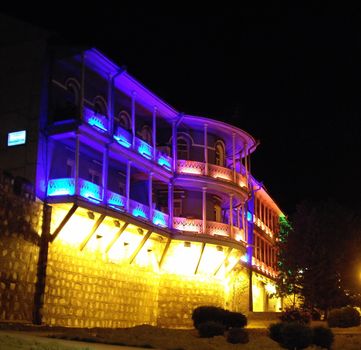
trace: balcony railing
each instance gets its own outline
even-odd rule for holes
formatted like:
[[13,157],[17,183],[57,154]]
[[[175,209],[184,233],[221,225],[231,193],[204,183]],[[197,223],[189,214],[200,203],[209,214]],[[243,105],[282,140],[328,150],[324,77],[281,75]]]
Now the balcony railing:
[[[242,174],[236,173],[236,177],[234,180],[233,170],[231,169],[212,164],[208,163],[208,176],[225,181],[234,183],[241,187],[246,187],[246,178]],[[189,160],[178,160],[177,164],[178,166],[178,172],[182,174],[186,174],[199,175],[206,176],[206,164],[202,162],[193,161]]]
[[[75,178],[60,178],[58,179],[49,179],[47,195],[50,197],[63,196],[74,196],[76,191],[75,188]],[[84,179],[79,178],[79,195],[89,201],[99,203],[103,201],[103,192],[102,187]],[[108,190],[106,196],[106,205],[121,212],[125,212],[127,209],[127,201],[126,197],[114,192]],[[131,199],[129,201],[129,213],[134,216],[140,218],[150,221],[150,210],[148,206]],[[152,212],[152,223],[161,227],[168,227],[168,215],[160,211],[154,209]]]
[[107,132],[108,130],[108,121],[107,117],[96,112],[86,107],[84,107],[83,114],[83,118],[85,122],[102,132]]
[[[204,233],[210,235],[216,235],[220,236],[231,237],[239,241],[245,241],[245,237],[244,230],[240,228],[233,226],[233,230],[231,234],[231,226],[227,224],[213,221],[206,220],[206,225]],[[202,234],[203,232],[203,221],[200,219],[192,219],[180,217],[173,217],[173,227],[178,230],[191,233]]]

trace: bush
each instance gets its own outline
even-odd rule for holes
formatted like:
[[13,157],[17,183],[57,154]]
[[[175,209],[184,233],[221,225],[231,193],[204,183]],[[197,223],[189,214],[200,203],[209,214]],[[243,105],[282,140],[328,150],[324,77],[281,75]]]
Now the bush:
[[192,317],[193,323],[195,328],[199,330],[199,325],[208,321],[212,321],[224,324],[224,318],[225,310],[221,308],[212,306],[200,306],[193,310]]
[[309,324],[311,320],[311,313],[307,310],[290,309],[286,309],[286,311],[281,314],[280,319],[283,322],[295,322],[305,324]]
[[343,307],[343,308],[331,310],[328,316],[327,322],[328,322],[329,327],[338,327],[345,328],[349,327],[358,326],[360,325],[360,316],[359,312],[355,309],[351,307]]
[[292,350],[296,349],[297,350],[304,349],[311,345],[313,340],[313,336],[311,328],[301,323],[297,322],[285,322],[281,329],[281,338],[280,346],[286,349]]
[[319,326],[313,328],[313,344],[319,347],[324,348],[330,350],[333,342],[334,340],[334,335],[331,329],[325,327]]
[[249,342],[249,336],[247,331],[243,328],[232,328],[228,331],[227,338],[227,342],[231,343],[232,344],[245,344]]
[[207,322],[200,323],[198,326],[198,330],[200,337],[205,338],[210,338],[219,335],[224,335],[225,329],[224,325],[218,322],[211,321],[207,321]]
[[208,321],[212,321],[220,323],[224,325],[226,329],[238,327],[236,328],[243,328],[247,324],[247,320],[246,316],[241,313],[234,312],[228,311],[218,307],[210,306],[201,306],[193,310],[192,317],[193,323],[195,328],[198,329],[200,324]]
[[269,327],[269,335],[271,339],[278,343],[281,343],[282,341],[282,331],[284,324],[279,322],[280,323],[271,324]]
[[244,314],[240,313],[227,311],[225,309],[224,322],[224,323],[227,329],[232,328],[242,328],[246,326],[247,324],[247,318]]

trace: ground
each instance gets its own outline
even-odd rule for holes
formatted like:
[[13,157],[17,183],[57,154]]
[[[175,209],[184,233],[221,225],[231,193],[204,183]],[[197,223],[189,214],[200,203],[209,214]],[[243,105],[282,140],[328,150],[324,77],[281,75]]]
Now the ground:
[[[124,345],[171,350],[236,350],[240,349],[247,350],[277,350],[282,349],[269,338],[267,328],[248,328],[250,343],[233,345],[226,342],[225,338],[220,336],[208,339],[199,338],[196,330],[178,330],[161,328],[144,325],[125,329],[80,329],[41,327],[17,325],[0,324],[0,350],[104,350],[127,349],[116,346],[104,346],[93,342]],[[354,327],[345,329],[333,329],[335,334],[335,343],[332,350],[361,350],[361,327]],[[58,338],[88,341],[88,343],[63,341]],[[59,339],[43,338],[45,336],[53,336]]]

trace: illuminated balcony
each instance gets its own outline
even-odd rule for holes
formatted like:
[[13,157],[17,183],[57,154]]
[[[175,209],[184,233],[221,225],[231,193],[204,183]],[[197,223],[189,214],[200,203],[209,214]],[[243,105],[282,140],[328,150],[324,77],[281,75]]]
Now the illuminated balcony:
[[86,107],[84,107],[83,114],[84,121],[93,127],[101,132],[107,132],[108,130],[108,121],[107,117],[96,112]]
[[246,178],[242,174],[236,173],[236,177],[234,180],[233,170],[228,168],[208,163],[208,174],[206,175],[206,164],[202,162],[193,161],[189,160],[178,160],[177,164],[178,168],[177,169],[179,174],[187,174],[196,175],[207,176],[220,180],[235,184],[241,187],[246,187]]
[[252,257],[252,264],[253,268],[271,277],[276,278],[277,276],[277,271],[260,260],[254,257]]
[[200,219],[192,219],[180,217],[174,217],[173,222],[173,227],[178,230],[185,232],[197,234],[205,234],[215,236],[213,235],[228,237],[232,238],[236,240],[245,242],[245,237],[244,230],[240,228],[233,226],[233,230],[231,233],[231,226],[227,224],[219,222],[211,221],[207,220],[205,229],[203,232],[203,221]]
[[[157,210],[152,210],[152,219],[150,220],[150,210],[148,206],[131,199],[129,201],[129,213],[135,217],[149,221],[151,221],[155,225],[162,227],[168,227],[168,214],[166,214]],[[53,179],[48,181],[48,191],[47,195],[50,197],[63,196],[75,196],[75,178],[61,178],[59,179]],[[103,201],[102,187],[83,179],[79,179],[79,195],[84,198],[92,202],[99,203]],[[126,212],[126,197],[111,191],[107,191],[106,205],[118,211],[122,212]]]

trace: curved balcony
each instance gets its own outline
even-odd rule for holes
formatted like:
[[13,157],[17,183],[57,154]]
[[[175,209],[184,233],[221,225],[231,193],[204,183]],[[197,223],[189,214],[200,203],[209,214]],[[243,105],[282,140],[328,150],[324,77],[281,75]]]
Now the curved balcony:
[[213,178],[219,180],[234,184],[240,187],[245,188],[247,187],[246,177],[239,173],[235,173],[235,177],[233,170],[228,168],[208,163],[208,164],[202,162],[187,160],[178,160],[177,165],[177,172],[181,174],[188,174],[193,175],[208,176]]
[[224,223],[212,221],[207,220],[205,229],[203,229],[203,221],[200,219],[192,219],[180,217],[173,217],[173,227],[178,230],[189,233],[198,234],[202,234],[214,236],[215,235],[232,238],[238,241],[246,242],[244,230],[235,226],[231,227],[230,225]]

